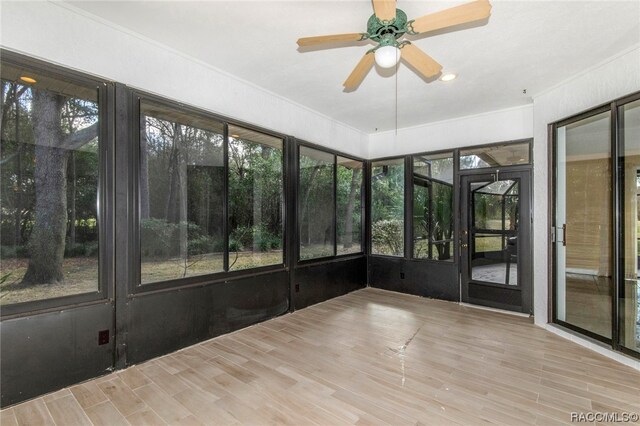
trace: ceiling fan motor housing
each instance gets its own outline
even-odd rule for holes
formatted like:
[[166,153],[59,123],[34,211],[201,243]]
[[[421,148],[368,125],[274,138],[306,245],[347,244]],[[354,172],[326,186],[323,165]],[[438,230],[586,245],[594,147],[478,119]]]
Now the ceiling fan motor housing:
[[394,19],[389,21],[382,21],[373,14],[369,19],[367,25],[367,30],[370,39],[385,45],[394,45],[396,40],[404,35],[407,31],[407,15],[400,9],[396,9],[396,15]]

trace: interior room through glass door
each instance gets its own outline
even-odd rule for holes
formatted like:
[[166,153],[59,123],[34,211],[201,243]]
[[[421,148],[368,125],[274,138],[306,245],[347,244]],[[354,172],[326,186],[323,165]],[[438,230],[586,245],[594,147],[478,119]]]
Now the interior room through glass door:
[[620,291],[620,323],[619,344],[636,352],[640,352],[640,285],[640,275],[639,271],[640,265],[640,98],[619,107],[618,112],[619,134],[619,160],[622,186],[620,191],[622,215],[622,256],[624,263],[622,270],[622,283]]
[[612,334],[613,258],[612,220],[610,112],[606,111],[557,127],[556,138],[555,263],[555,321],[605,339],[610,339]]

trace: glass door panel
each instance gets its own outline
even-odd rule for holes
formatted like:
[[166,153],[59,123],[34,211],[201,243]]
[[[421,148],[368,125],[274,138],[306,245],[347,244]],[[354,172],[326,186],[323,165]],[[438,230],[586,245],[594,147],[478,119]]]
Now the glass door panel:
[[620,153],[621,189],[621,210],[623,247],[622,256],[624,263],[622,267],[623,281],[620,291],[620,344],[632,350],[640,352],[640,295],[639,291],[640,237],[640,99],[619,107],[618,111],[619,123]]
[[556,301],[555,311],[556,320],[607,339],[611,339],[612,321],[613,271],[611,169],[610,115],[608,111],[557,128],[556,141]]
[[518,261],[517,241],[518,237],[518,207],[519,203],[518,192],[519,181],[514,179],[507,179],[490,182],[472,182],[470,188],[472,207],[472,221],[470,229],[471,237],[471,280],[507,285],[518,285],[517,265]]
[[531,307],[531,258],[530,173],[526,171],[504,171],[494,170],[493,173],[462,175],[460,180],[461,190],[460,220],[461,224],[461,298],[463,302],[528,313]]

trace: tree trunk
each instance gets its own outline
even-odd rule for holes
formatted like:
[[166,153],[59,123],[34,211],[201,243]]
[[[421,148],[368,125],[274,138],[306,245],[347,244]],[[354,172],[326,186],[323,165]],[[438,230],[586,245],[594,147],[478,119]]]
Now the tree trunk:
[[22,280],[22,285],[47,284],[64,281],[63,266],[67,220],[67,166],[70,151],[79,148],[97,136],[98,122],[72,133],[65,135],[62,129],[61,118],[65,97],[42,90],[32,89],[32,122],[35,145],[35,165],[34,169],[35,197],[34,223],[28,245],[30,255],[29,264]]
[[188,270],[188,229],[187,206],[188,201],[187,196],[187,174],[188,154],[187,150],[188,140],[188,133],[180,133],[179,141],[178,160],[179,182],[178,189],[179,207],[178,211],[179,231],[180,257],[183,259],[184,269],[183,277],[186,277]]
[[180,126],[174,123],[173,128],[172,145],[169,162],[169,171],[170,175],[169,184],[169,191],[167,195],[166,210],[165,217],[168,222],[176,224],[180,222],[180,210],[179,206],[180,186],[180,150],[179,146],[180,136]]
[[149,176],[147,143],[146,120],[145,116],[141,115],[140,120],[140,148],[139,152],[140,158],[140,219],[148,219],[150,216],[149,182]]
[[28,247],[30,255],[28,268],[22,281],[23,285],[46,284],[63,281],[63,264],[67,218],[66,171],[69,151],[61,148],[64,138],[61,126],[61,113],[65,98],[45,91],[33,90],[33,127],[35,142],[35,167],[34,174],[36,199],[35,204],[35,219]]
[[[315,178],[320,170],[320,166],[314,166],[307,182],[307,187],[304,196],[300,199],[303,201],[299,204],[301,212],[299,214],[301,225],[306,218],[307,228],[306,234],[307,240],[307,244],[311,244],[311,220],[307,217],[308,211],[308,204],[311,191],[313,186],[313,182]],[[300,239],[303,238],[301,234]]]
[[[21,223],[22,221],[22,196],[23,186],[22,163],[22,145],[19,125],[20,119],[20,111],[18,99],[17,97],[15,100],[15,139],[17,144],[16,165],[17,193],[16,191],[15,210],[14,237],[14,242],[15,246],[22,245]],[[14,92],[16,90],[14,85]]]
[[71,180],[70,184],[72,185],[71,189],[71,193],[69,197],[69,202],[71,203],[70,212],[71,215],[69,223],[69,240],[72,248],[76,243],[76,177],[76,159],[75,152],[71,151],[69,155],[71,160]]
[[360,169],[354,169],[352,174],[352,178],[345,215],[345,233],[343,241],[343,248],[348,249],[352,247],[353,243],[353,214],[356,200],[355,196],[358,188],[361,184],[360,173]]

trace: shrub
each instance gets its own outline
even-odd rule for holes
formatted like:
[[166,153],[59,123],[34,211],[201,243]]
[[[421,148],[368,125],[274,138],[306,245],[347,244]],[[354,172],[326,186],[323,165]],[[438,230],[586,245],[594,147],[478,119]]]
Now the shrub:
[[229,251],[232,252],[242,251],[242,246],[238,240],[230,238],[229,243]]
[[230,251],[252,250],[255,246],[260,251],[264,252],[273,249],[277,249],[281,248],[281,237],[280,237],[269,232],[264,226],[260,225],[261,226],[241,226],[236,228],[230,237]]
[[221,251],[222,246],[224,242],[217,240],[210,236],[206,235],[201,235],[201,236],[193,240],[190,239],[188,243],[188,255],[197,255],[211,253]]
[[279,236],[271,234],[270,243],[270,248],[275,250],[276,249],[280,249],[282,245],[282,238]]
[[17,245],[19,246],[8,245],[0,246],[0,256],[2,259],[17,258],[23,258],[29,256],[27,246]]
[[70,242],[65,245],[65,257],[94,257],[98,255],[99,251],[99,245],[97,241],[91,241],[91,242],[71,244]]
[[169,257],[179,254],[179,246],[176,242],[175,237],[179,229],[179,225],[168,222],[162,219],[149,218],[141,221],[140,235],[141,241],[141,255],[144,257]]
[[392,255],[401,255],[403,252],[403,241],[404,225],[402,220],[394,219],[389,220],[381,220],[372,224],[372,242],[376,253]]
[[67,257],[80,257],[85,255],[85,245],[76,243],[76,244],[67,243],[66,245],[65,243],[65,249],[64,256]]
[[97,241],[93,241],[95,242],[89,242],[84,245],[85,247],[85,251],[84,255],[88,257],[94,257],[98,256],[99,252],[99,245]]

